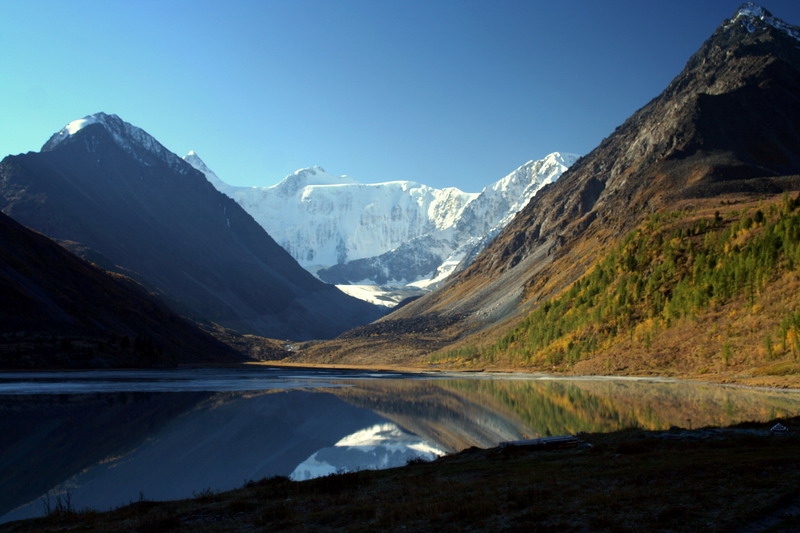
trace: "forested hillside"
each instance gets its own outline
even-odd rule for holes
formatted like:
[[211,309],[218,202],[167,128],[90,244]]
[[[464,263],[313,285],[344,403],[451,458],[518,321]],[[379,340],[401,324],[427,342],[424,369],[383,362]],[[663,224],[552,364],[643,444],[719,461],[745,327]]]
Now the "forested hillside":
[[[609,370],[618,367],[624,351],[639,352],[641,370],[650,367],[669,371],[674,360],[668,355],[683,345],[682,335],[695,335],[694,345],[703,352],[687,362],[701,373],[719,366],[727,367],[746,362],[752,366],[772,366],[771,372],[795,371],[800,357],[800,305],[795,296],[800,269],[800,196],[785,195],[779,200],[728,205],[724,200],[719,207],[689,208],[654,215],[615,246],[582,277],[553,299],[544,302],[498,341],[484,345],[470,345],[433,354],[432,362],[468,363],[486,365],[569,368],[600,357]],[[717,324],[698,339],[696,328],[712,318]],[[631,354],[623,356],[628,365]]]

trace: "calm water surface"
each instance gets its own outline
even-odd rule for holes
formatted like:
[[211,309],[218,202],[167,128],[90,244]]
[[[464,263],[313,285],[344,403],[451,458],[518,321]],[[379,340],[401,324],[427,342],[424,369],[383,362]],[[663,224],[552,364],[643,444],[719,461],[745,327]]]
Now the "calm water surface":
[[68,493],[74,507],[102,510],[145,498],[155,500],[190,497],[207,489],[224,491],[267,476],[284,475],[300,480],[336,472],[399,466],[416,457],[429,459],[473,446],[490,447],[502,441],[589,431],[610,431],[627,427],[660,429],[672,426],[695,427],[800,414],[800,393],[789,391],[755,390],[664,380],[589,378],[554,378],[533,375],[435,374],[382,373],[358,371],[254,367],[241,369],[0,373],[0,522],[43,514],[46,503]]

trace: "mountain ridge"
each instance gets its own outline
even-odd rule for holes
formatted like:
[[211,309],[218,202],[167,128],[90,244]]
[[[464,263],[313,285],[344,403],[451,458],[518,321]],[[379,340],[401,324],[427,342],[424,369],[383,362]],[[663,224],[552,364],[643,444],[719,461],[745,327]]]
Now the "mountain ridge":
[[212,184],[236,200],[303,265],[324,281],[337,284],[413,285],[424,288],[444,279],[467,258],[475,255],[474,248],[482,246],[543,186],[556,180],[578,156],[555,152],[538,161],[532,160],[477,193],[466,193],[454,187],[438,189],[407,180],[361,184],[347,176],[332,176],[319,167],[302,168],[271,187],[235,187],[223,183],[196,154],[191,153],[184,158],[199,170],[205,173]]
[[210,185],[205,176],[164,147],[150,135],[112,115],[97,113],[67,126],[50,139],[42,152],[6,157],[0,165],[0,200],[3,212],[53,238],[78,242],[131,272],[150,287],[160,292],[175,309],[197,319],[210,320],[245,333],[256,333],[267,337],[300,339],[331,337],[348,328],[377,318],[381,311],[320,282],[300,267],[240,206]]

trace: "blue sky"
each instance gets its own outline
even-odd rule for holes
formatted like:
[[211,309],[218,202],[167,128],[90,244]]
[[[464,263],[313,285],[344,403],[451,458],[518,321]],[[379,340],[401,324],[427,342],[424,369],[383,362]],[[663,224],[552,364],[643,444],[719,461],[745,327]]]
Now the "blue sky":
[[[558,150],[586,154],[633,112],[658,94],[720,23],[735,12],[740,2],[704,0],[662,2],[569,0],[556,2],[503,0],[396,0],[60,1],[56,2],[0,0],[0,63],[4,71],[0,87],[0,155],[38,150],[50,135],[70,121],[100,110],[115,114],[149,132],[180,156],[194,149],[223,180],[236,185],[271,185],[298,168],[319,164],[333,174],[347,174],[362,182],[409,178],[430,185],[476,191],[527,161]],[[800,1],[771,0],[762,4],[788,23],[800,24]]]

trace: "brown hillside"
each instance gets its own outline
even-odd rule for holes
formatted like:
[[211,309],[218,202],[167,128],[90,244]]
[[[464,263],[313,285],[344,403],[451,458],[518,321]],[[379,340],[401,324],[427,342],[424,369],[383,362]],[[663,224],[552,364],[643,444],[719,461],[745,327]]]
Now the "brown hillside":
[[[652,214],[689,199],[716,198],[732,193],[772,195],[800,188],[800,52],[797,39],[786,30],[755,17],[738,14],[720,26],[663,92],[629,118],[594,150],[576,162],[557,182],[541,190],[473,264],[441,289],[411,303],[347,339],[338,339],[309,349],[304,356],[315,360],[386,361],[409,360],[475,333],[512,322],[583,275],[609,246]],[[427,320],[431,324],[426,330],[417,325]]]

